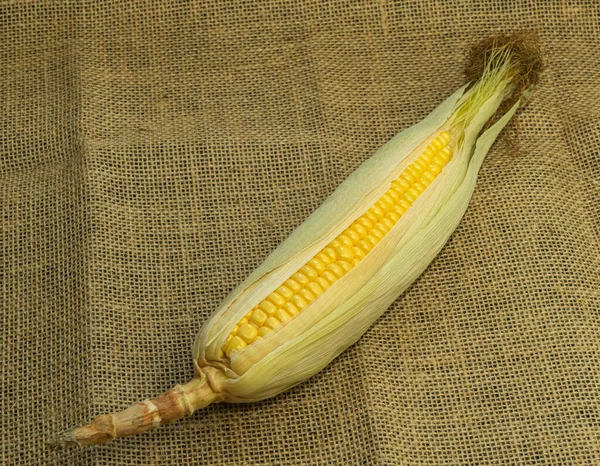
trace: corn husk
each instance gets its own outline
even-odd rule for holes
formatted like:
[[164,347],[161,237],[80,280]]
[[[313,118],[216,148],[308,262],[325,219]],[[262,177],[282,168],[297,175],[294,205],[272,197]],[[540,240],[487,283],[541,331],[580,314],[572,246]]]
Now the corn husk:
[[256,401],[273,396],[308,378],[321,370],[350,345],[354,344],[367,329],[425,269],[444,245],[463,216],[474,189],[478,171],[493,141],[521,104],[516,103],[500,120],[480,135],[481,128],[496,111],[510,90],[507,82],[487,94],[462,134],[462,143],[451,162],[379,244],[364,260],[298,315],[242,351],[232,354],[229,361],[219,359],[219,351],[227,339],[230,330],[247,312],[343,231],[348,225],[378,199],[397,176],[442,130],[447,129],[461,104],[475,97],[477,89],[459,89],[420,123],[400,133],[364,163],[297,229],[229,296],[201,330],[194,346],[193,354],[199,368],[213,367],[219,371],[213,380],[227,402]]
[[[461,87],[420,122],[395,136],[346,179],[310,217],[303,223],[239,286],[228,296],[201,328],[193,348],[193,356],[196,372],[194,379],[185,385],[178,385],[156,398],[138,403],[121,412],[97,417],[90,425],[73,429],[62,434],[54,445],[103,443],[113,438],[135,434],[178,419],[213,402],[251,402],[271,397],[307,379],[322,369],[349,346],[355,343],[376,319],[418,278],[439,252],[462,219],[474,190],[479,170],[487,153],[502,129],[529,97],[541,66],[535,42],[532,48],[526,37],[516,35],[488,41],[480,48],[471,70],[482,68],[478,81]],[[454,156],[435,179],[373,249],[353,268],[301,311],[261,338],[225,357],[222,350],[233,328],[246,314],[334,239],[381,197],[391,184],[441,132],[450,132],[452,140]]]

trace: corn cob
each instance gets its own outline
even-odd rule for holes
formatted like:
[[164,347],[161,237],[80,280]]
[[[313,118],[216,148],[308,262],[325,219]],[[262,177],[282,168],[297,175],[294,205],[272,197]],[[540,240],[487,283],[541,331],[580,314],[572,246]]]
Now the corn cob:
[[[54,445],[73,443],[81,445],[103,443],[117,437],[133,435],[178,419],[214,402],[251,402],[271,397],[312,376],[358,339],[366,330],[423,271],[443,246],[462,218],[472,194],[481,163],[500,131],[529,97],[541,66],[537,46],[527,34],[491,38],[477,48],[476,60],[471,59],[471,70],[480,60],[478,79],[459,89],[421,122],[397,135],[365,162],[232,293],[202,327],[194,345],[193,356],[196,372],[192,382],[176,386],[159,397],[135,404],[120,413],[99,416],[89,425],[64,432]],[[508,111],[498,110],[508,103]]]
[[370,208],[330,243],[243,317],[234,327],[222,349],[219,356],[230,358],[234,351],[238,352],[258,339],[262,338],[308,306],[319,296],[361,262],[366,256],[395,225],[417,199],[434,180],[451,158],[452,151],[449,147],[450,135],[447,131],[443,131],[433,140],[418,158],[403,170],[400,176],[388,184],[389,188]]

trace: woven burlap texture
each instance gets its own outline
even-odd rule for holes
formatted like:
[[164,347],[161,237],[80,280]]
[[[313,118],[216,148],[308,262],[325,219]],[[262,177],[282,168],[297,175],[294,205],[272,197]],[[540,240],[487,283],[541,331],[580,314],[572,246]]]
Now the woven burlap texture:
[[[2,308],[0,385],[1,465],[600,465],[600,63],[600,21],[597,2],[498,1],[485,3],[375,0],[353,2],[289,1],[52,2],[23,0],[3,3],[0,8]],[[349,174],[394,134],[419,121],[463,83],[464,50],[476,39],[525,27],[538,29],[549,67],[518,122],[518,151],[513,143],[515,127],[503,133],[484,162],[472,202],[458,230],[424,274],[359,341],[317,376],[280,396],[252,405],[219,404],[156,431],[97,447],[52,451],[44,444],[63,430],[159,393],[192,376],[191,345],[198,329],[223,298]]]

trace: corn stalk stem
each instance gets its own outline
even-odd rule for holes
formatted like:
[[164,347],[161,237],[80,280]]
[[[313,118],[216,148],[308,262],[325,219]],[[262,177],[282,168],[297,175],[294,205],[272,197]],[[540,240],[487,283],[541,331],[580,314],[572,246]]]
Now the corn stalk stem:
[[156,398],[135,403],[123,411],[111,414],[107,414],[96,417],[89,425],[75,428],[62,433],[57,439],[48,443],[51,447],[59,449],[69,444],[86,445],[106,443],[114,438],[132,436],[175,421],[216,401],[218,395],[214,392],[205,375],[201,373],[184,385],[177,385]]

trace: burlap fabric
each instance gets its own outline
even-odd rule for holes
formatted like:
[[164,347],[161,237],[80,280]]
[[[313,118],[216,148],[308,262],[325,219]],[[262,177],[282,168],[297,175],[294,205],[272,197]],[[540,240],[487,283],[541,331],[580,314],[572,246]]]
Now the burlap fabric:
[[[597,2],[500,1],[496,2],[254,2],[62,2],[6,1],[0,8],[0,45],[2,249],[1,465],[600,465],[600,58],[600,20]],[[550,62],[547,72],[519,120],[519,154],[503,134],[485,161],[471,205],[457,232],[427,271],[358,342],[315,378],[274,399],[251,405],[217,405],[157,431],[99,447],[50,451],[44,443],[63,430],[161,392],[192,376],[191,344],[198,329],[218,303],[355,168],[392,135],[423,118],[463,82],[464,50],[473,40],[523,27],[537,28]]]

